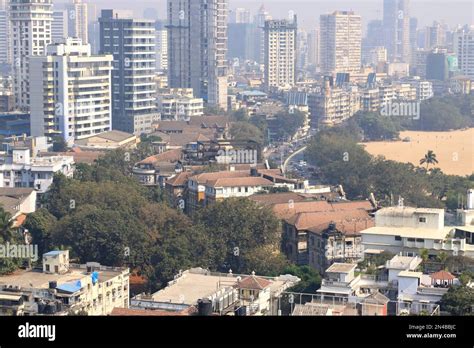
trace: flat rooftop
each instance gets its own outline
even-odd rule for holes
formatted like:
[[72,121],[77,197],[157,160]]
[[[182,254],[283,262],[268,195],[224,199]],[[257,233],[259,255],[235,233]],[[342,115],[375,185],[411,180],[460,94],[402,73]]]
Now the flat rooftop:
[[399,277],[419,278],[421,278],[423,274],[422,272],[404,271],[403,271],[398,274]]
[[392,259],[387,262],[387,268],[392,269],[397,269],[408,270],[411,268],[412,270],[416,268],[422,261],[422,259],[417,257],[413,257],[396,255]]
[[379,227],[375,226],[361,231],[361,234],[379,235],[396,236],[411,238],[436,239],[443,239],[449,234],[453,227],[445,227],[441,229],[432,229],[409,227]]
[[[225,288],[234,287],[237,283],[237,275],[218,274],[209,272],[206,273],[202,272],[184,271],[180,277],[175,280],[170,282],[166,288],[160,290],[152,295],[152,300],[156,302],[180,304],[195,305],[199,299],[208,297],[220,290]],[[274,293],[280,290],[288,281],[280,277],[274,278],[260,277],[271,281],[270,292]],[[242,280],[247,276],[240,275]]]
[[[0,276],[0,285],[8,285],[18,286],[24,288],[32,288],[45,289],[49,288],[49,281],[56,281],[58,286],[59,285],[83,279],[85,277],[90,276],[85,269],[75,268],[71,267],[67,273],[63,274],[50,274],[44,273],[40,270],[28,270],[30,271],[20,270],[8,275]],[[107,281],[115,277],[121,273],[119,271],[105,270],[97,271],[99,274],[99,283]]]
[[333,263],[326,271],[326,273],[348,273],[355,269],[356,267],[356,265],[354,264],[342,263]]

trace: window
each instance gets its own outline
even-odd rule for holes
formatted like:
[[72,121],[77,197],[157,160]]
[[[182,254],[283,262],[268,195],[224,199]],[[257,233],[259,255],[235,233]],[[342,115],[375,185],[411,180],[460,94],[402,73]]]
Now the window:
[[46,266],[46,271],[49,272],[50,270],[50,266],[48,263]]
[[420,223],[426,223],[426,217],[420,217],[419,220]]
[[406,239],[410,242],[415,242],[415,238],[408,238]]
[[401,241],[402,240],[401,236],[395,236],[395,240],[397,241]]

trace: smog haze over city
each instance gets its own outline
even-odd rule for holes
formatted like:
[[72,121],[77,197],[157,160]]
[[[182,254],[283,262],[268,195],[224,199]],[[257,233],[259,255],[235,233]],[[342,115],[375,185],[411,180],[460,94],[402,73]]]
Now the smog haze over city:
[[384,347],[389,345],[472,346],[474,317],[474,0],[0,0],[0,348],[44,344],[70,346],[145,345],[146,341],[174,346],[178,343],[221,347],[228,344],[297,347],[323,344],[333,347]]

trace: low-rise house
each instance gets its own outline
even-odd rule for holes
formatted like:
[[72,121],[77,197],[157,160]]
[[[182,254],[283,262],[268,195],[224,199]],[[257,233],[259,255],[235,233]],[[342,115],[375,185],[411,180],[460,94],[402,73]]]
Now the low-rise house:
[[136,179],[137,178],[140,183],[146,186],[157,186],[164,187],[166,180],[174,176],[183,170],[181,162],[182,154],[181,149],[174,149],[155,155],[148,157],[137,163],[136,163],[132,169],[132,173]]
[[387,262],[382,271],[376,275],[355,274],[356,264],[333,263],[326,271],[326,275],[322,282],[322,286],[317,292],[324,300],[337,302],[357,304],[361,315],[417,315],[422,314],[439,315],[439,302],[450,286],[457,283],[454,277],[441,272],[430,275],[424,274],[418,270],[422,258],[397,255]]
[[362,243],[365,249],[377,252],[387,251],[396,254],[402,253],[408,255],[419,255],[421,249],[427,249],[431,258],[442,252],[455,256],[461,256],[474,257],[474,228],[472,224],[473,209],[462,210],[458,211],[461,223],[455,226],[446,226],[444,222],[444,210],[438,209],[399,207],[392,207],[379,210],[375,214],[375,226],[361,231],[362,237]]
[[0,204],[5,210],[11,214],[13,218],[21,214],[28,214],[32,213],[36,211],[36,204],[37,192],[32,188],[0,188]]
[[75,170],[73,156],[55,156],[31,157],[29,148],[17,147],[11,149],[10,153],[0,158],[0,187],[8,187],[12,188],[19,187],[28,187],[33,188],[40,193],[45,193],[49,188],[53,181],[54,174],[61,173],[67,177],[72,177]]
[[200,268],[194,268],[179,273],[174,280],[169,282],[167,287],[149,296],[142,294],[135,296],[131,301],[131,309],[168,311],[172,313],[180,313],[191,307],[197,307],[199,315],[278,315],[278,300],[284,291],[298,283],[300,279],[290,275],[284,275],[276,277],[264,277],[253,275],[235,275],[230,272],[228,274],[216,273]]
[[199,207],[204,207],[215,202],[234,197],[247,197],[272,188],[287,188],[291,191],[304,189],[306,182],[302,182],[294,179],[288,179],[283,176],[280,169],[262,169],[252,168],[249,170],[235,170],[206,173],[204,173],[190,177],[188,181],[187,197],[186,202],[186,211],[192,215]]
[[115,307],[128,308],[129,298],[129,268],[108,267],[92,262],[81,265],[69,263],[69,251],[65,251],[52,251],[43,255],[43,269],[19,270],[12,274],[0,276],[0,315],[26,316],[47,315],[67,315],[71,313],[85,312],[89,315],[109,315]]
[[[283,248],[285,253],[290,260],[299,264],[310,264],[322,273],[330,263],[343,259],[354,260],[360,259],[362,255],[359,232],[372,224],[372,219],[370,215],[374,208],[369,201],[354,201],[354,202],[339,200],[340,201],[291,202],[273,207],[276,215],[283,220]],[[337,229],[329,229],[332,223]]]
[[83,150],[114,150],[119,148],[126,149],[132,149],[136,148],[140,140],[136,135],[116,130],[111,130],[82,139],[75,141],[75,145]]

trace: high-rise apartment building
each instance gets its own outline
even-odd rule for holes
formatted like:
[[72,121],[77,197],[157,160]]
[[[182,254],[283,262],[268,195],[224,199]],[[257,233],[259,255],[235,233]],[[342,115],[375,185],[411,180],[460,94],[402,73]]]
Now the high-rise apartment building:
[[164,23],[161,21],[155,21],[155,45],[156,51],[156,71],[160,72],[167,71],[168,67],[168,33]]
[[63,42],[68,36],[68,13],[66,9],[62,11],[53,11],[53,20],[51,25],[51,29],[52,43],[59,43]]
[[266,11],[264,6],[262,5],[259,10],[255,18],[255,23],[257,30],[256,34],[257,38],[256,52],[257,62],[264,65],[265,55],[265,31],[264,29],[265,25],[265,21],[272,20],[272,16]]
[[387,49],[390,62],[399,62],[410,63],[411,52],[410,37],[410,23],[409,0],[384,0],[383,8],[384,45]]
[[446,43],[446,26],[443,25],[435,21],[432,26],[427,27],[425,33],[425,49],[429,49],[445,47]]
[[156,59],[155,44],[155,34],[154,21],[150,20],[133,19],[115,10],[102,10],[99,20],[100,26],[100,54],[113,54],[114,58],[112,77],[112,97],[113,105],[112,124],[114,129],[136,134],[151,132],[151,125],[157,117],[156,109],[155,66]]
[[226,58],[227,50],[227,0],[168,0],[168,56],[169,62],[168,81],[170,88],[193,88],[195,96],[204,99],[208,105],[227,109],[227,62]]
[[84,44],[89,43],[88,36],[88,4],[83,2],[80,0],[73,0],[73,3],[67,6],[68,14],[68,33],[70,37],[75,37],[81,39]]
[[14,78],[14,83],[15,101],[17,108],[24,110],[29,110],[30,97],[29,88],[30,69],[29,68],[29,57],[34,56],[43,55],[47,45],[51,43],[52,0],[10,0],[10,15],[12,35]]
[[249,10],[245,8],[237,8],[229,11],[229,23],[243,24],[247,24],[251,23],[251,15]]
[[265,22],[265,86],[267,90],[274,88],[289,88],[295,85],[296,79],[296,70],[297,20],[295,15],[294,20],[270,20]]
[[474,78],[474,26],[469,27],[471,28],[466,27],[457,31],[454,36],[454,50],[457,56],[458,60],[458,67],[463,74],[471,78]]
[[361,66],[361,41],[362,31],[361,16],[351,11],[337,11],[333,13],[320,16],[320,51],[321,69],[325,74],[346,73],[359,73]]
[[320,37],[319,30],[317,29],[313,29],[308,35],[308,63],[311,65],[315,66],[319,66],[320,62],[319,53],[320,55]]
[[90,45],[81,43],[81,39],[69,38],[63,43],[48,45],[46,55],[30,58],[31,124],[31,135],[36,136],[48,136],[61,135],[66,142],[71,143],[75,140],[85,138],[100,133],[111,130],[111,85],[112,55],[91,55]]
[[8,11],[0,9],[0,64],[12,64],[13,61],[11,48],[11,34],[10,27],[11,29],[9,15]]

